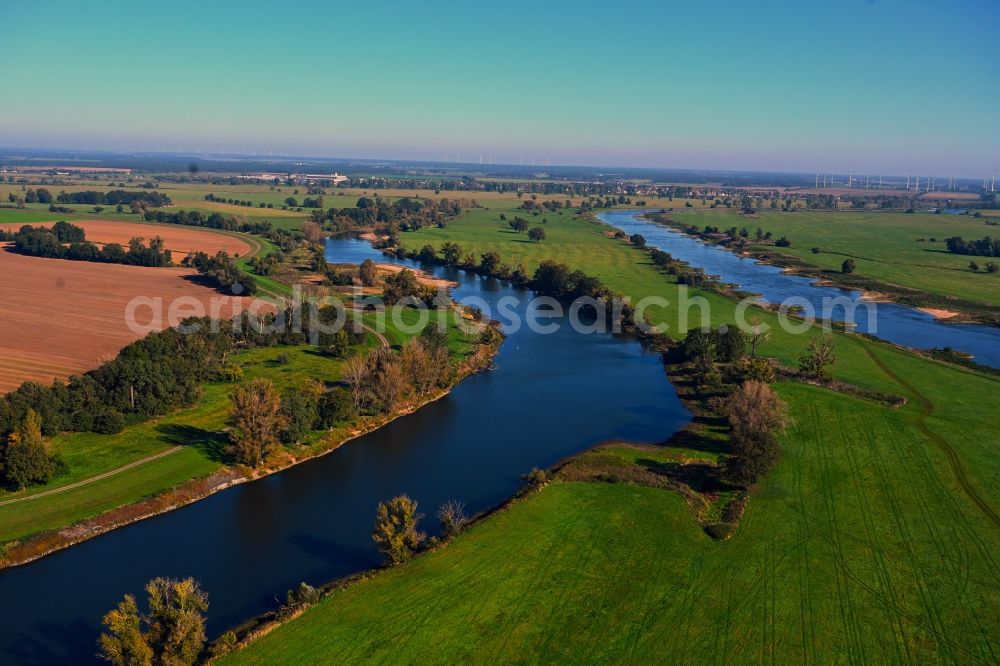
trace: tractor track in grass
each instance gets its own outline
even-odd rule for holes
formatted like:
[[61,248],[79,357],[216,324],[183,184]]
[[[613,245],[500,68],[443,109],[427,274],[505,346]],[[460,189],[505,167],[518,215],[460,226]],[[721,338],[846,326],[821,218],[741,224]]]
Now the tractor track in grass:
[[879,358],[873,353],[867,344],[861,344],[862,348],[871,359],[886,375],[905,389],[915,398],[918,406],[918,413],[915,419],[915,424],[920,432],[937,445],[947,457],[954,476],[967,496],[983,513],[996,529],[1000,530],[1000,516],[986,500],[980,495],[968,478],[956,451],[949,442],[929,428],[926,422],[927,418],[932,415],[934,408],[933,402],[892,370]]

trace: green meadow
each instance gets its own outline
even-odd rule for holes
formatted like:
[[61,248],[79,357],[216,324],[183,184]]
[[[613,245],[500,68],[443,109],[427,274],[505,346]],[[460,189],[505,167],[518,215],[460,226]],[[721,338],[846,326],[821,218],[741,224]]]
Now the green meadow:
[[[128,427],[119,434],[68,433],[50,439],[51,450],[60,461],[61,471],[50,483],[17,492],[0,491],[0,544],[52,529],[62,528],[112,509],[154,496],[190,481],[208,476],[226,466],[226,427],[230,412],[229,396],[235,384],[228,382],[215,382],[206,385],[198,403],[160,418]],[[301,385],[308,378],[328,385],[339,380],[341,361],[318,353],[312,346],[258,348],[239,352],[230,362],[241,367],[246,380],[266,376],[280,390]],[[11,499],[42,494],[80,482],[179,446],[178,451],[105,478],[60,492],[10,504],[1,503]],[[328,442],[342,440],[356,424],[344,424],[330,431],[313,433],[302,449],[303,454],[320,452]],[[449,347],[460,359],[470,352],[470,345],[454,324],[449,330]],[[403,345],[411,336],[397,329],[388,318],[386,336],[393,346]],[[416,311],[404,312],[404,322],[410,324],[416,321]],[[370,334],[365,344],[370,347],[378,342]],[[373,325],[374,319],[366,316],[366,322]]]
[[[883,282],[943,296],[952,296],[992,305],[1000,305],[1000,273],[988,274],[982,267],[992,259],[954,254],[947,252],[944,239],[953,236],[961,236],[968,240],[1000,235],[1000,227],[985,224],[988,218],[975,218],[971,216],[921,213],[858,212],[760,211],[754,220],[734,212],[711,211],[702,212],[692,211],[674,215],[676,221],[701,227],[709,225],[727,229],[733,226],[748,229],[752,237],[757,226],[773,233],[775,238],[786,236],[792,243],[792,247],[767,249],[790,255],[821,269],[839,271],[846,258],[855,259],[856,273]],[[980,272],[969,271],[969,262],[974,259],[980,264]],[[819,248],[820,253],[813,253],[811,248]]]
[[[863,337],[837,333],[836,378],[908,400],[897,409],[800,383],[778,383],[794,422],[781,439],[782,455],[776,471],[754,489],[740,527],[729,541],[714,541],[696,524],[682,496],[666,490],[625,484],[555,482],[482,521],[444,547],[345,588],[226,659],[224,663],[414,663],[493,662],[499,653],[541,662],[618,660],[625,662],[714,663],[770,662],[995,663],[1000,657],[1000,618],[995,611],[1000,595],[1000,469],[994,448],[1000,439],[992,407],[1000,398],[999,379],[926,359]],[[549,213],[545,241],[535,244],[504,228],[494,211],[471,211],[444,229],[429,229],[402,235],[407,248],[455,241],[468,251],[497,250],[508,264],[523,262],[529,270],[549,256],[594,275],[634,299],[657,293],[676,303],[679,286],[653,268],[642,253],[605,235],[602,225]],[[793,365],[809,336],[775,332],[763,353]],[[732,321],[734,302],[706,292],[715,323]],[[654,321],[677,319],[672,306],[654,315]]]

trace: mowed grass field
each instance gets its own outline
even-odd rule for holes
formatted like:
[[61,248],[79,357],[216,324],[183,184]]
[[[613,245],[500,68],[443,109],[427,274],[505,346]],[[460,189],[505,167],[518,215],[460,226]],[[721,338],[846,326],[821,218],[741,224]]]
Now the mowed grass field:
[[1000,589],[1000,532],[955,491],[943,458],[928,441],[906,436],[906,416],[819,388],[781,384],[779,391],[799,408],[795,424],[783,441],[783,459],[776,473],[754,493],[737,534],[726,542],[713,541],[695,524],[682,498],[668,491],[622,484],[555,483],[473,528],[446,547],[328,597],[319,606],[261,638],[221,663],[492,663],[502,654],[505,661],[655,663],[995,663],[1000,649],[1000,617],[994,612]]
[[[151,497],[191,480],[205,477],[225,467],[226,426],[231,410],[229,397],[235,385],[228,381],[207,384],[199,403],[158,419],[128,427],[119,434],[73,433],[62,434],[50,440],[51,451],[63,462],[63,470],[51,483],[17,492],[0,491],[0,544],[47,530],[61,528],[112,509]],[[307,378],[329,384],[340,379],[341,360],[319,354],[312,346],[259,348],[240,352],[231,361],[243,369],[245,379],[265,377],[273,381],[279,390],[301,385]],[[176,446],[182,447],[178,451],[100,480],[56,493],[14,503],[3,503],[13,499],[38,495],[83,481],[166,451]],[[308,454],[313,446],[318,451],[324,447],[320,440],[337,441],[344,439],[357,424],[345,424],[330,431],[316,432],[301,453]],[[472,349],[458,327],[449,328],[449,348],[461,359]],[[397,330],[389,320],[385,334],[392,345],[402,345],[412,336]],[[404,323],[417,322],[415,310],[404,314]],[[370,333],[364,345],[373,346],[378,342]],[[369,325],[374,324],[374,317],[365,317]],[[287,362],[279,362],[280,355],[287,355]],[[454,324],[454,314],[448,313],[449,320]]]
[[[752,236],[757,227],[773,232],[775,239],[785,235],[792,243],[792,247],[767,249],[794,256],[809,264],[825,269],[839,271],[845,258],[854,258],[857,273],[882,282],[945,296],[952,296],[992,305],[1000,305],[1000,273],[989,274],[982,268],[989,259],[948,253],[943,239],[959,235],[967,240],[1000,235],[1000,227],[986,224],[986,219],[954,215],[920,213],[914,214],[879,212],[799,212],[761,211],[754,220],[737,213],[717,211],[690,211],[674,215],[676,221],[701,227],[711,225],[725,229],[746,227]],[[980,264],[980,272],[969,271],[969,262],[974,259]],[[815,255],[811,250],[815,246],[822,251]]]
[[[1000,399],[999,379],[938,363],[868,339],[838,333],[836,377],[862,386],[908,398],[905,406],[893,409],[824,389],[789,382],[777,385],[795,421],[782,438],[778,469],[755,489],[735,537],[722,543],[709,539],[693,520],[683,498],[668,491],[625,485],[558,482],[480,523],[446,547],[340,591],[227,659],[226,663],[432,662],[493,662],[500,655],[537,662],[782,663],[996,663],[1000,657],[1000,515],[1000,431],[991,407]],[[678,286],[647,264],[636,251],[604,235],[602,226],[548,214],[547,240],[535,245],[503,230],[494,212],[473,211],[447,228],[403,234],[408,248],[451,240],[474,252],[495,248],[509,264],[521,260],[530,268],[548,256],[597,276],[633,298],[653,293],[676,300]],[[793,365],[808,337],[775,333],[763,353]],[[733,302],[708,295],[715,323],[732,320]],[[674,319],[670,307],[654,318]]]

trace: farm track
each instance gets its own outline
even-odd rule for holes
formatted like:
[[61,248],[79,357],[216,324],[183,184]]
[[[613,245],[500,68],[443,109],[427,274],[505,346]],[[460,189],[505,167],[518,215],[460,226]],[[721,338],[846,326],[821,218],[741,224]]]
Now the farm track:
[[183,445],[177,445],[166,450],[86,479],[64,486],[26,496],[0,501],[0,506],[4,506],[58,494],[90,484],[110,477],[172,454],[182,449]]
[[945,454],[949,461],[953,474],[965,493],[981,510],[988,519],[1000,531],[1000,516],[986,500],[980,495],[966,475],[957,453],[948,441],[933,431],[927,426],[926,419],[933,414],[934,404],[911,384],[902,378],[888,367],[885,363],[872,352],[867,344],[861,344],[862,348],[875,364],[890,378],[911,394],[917,402],[919,412],[916,417],[915,424],[920,432],[937,445]]

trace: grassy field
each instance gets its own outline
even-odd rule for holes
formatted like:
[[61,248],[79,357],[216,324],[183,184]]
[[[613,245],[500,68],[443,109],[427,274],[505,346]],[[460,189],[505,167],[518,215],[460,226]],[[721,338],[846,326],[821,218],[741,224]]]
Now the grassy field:
[[[670,491],[627,485],[558,482],[482,522],[444,548],[331,595],[315,608],[250,644],[226,663],[416,662],[492,662],[501,654],[510,660],[711,663],[791,662],[994,663],[1000,658],[1000,621],[994,609],[1000,596],[1000,468],[994,447],[1000,436],[991,405],[1000,400],[1000,380],[927,360],[878,342],[838,334],[835,374],[845,381],[908,398],[905,407],[893,409],[820,388],[793,383],[778,384],[795,422],[783,437],[778,469],[754,490],[739,530],[729,541],[713,541],[698,527],[683,499]],[[423,230],[403,237],[408,248],[451,240],[470,250],[496,249],[510,264],[521,260],[530,268],[549,255],[604,279],[610,286],[634,297],[652,293],[675,296],[677,286],[654,270],[636,251],[604,235],[601,226],[550,215],[545,242],[534,245],[502,228],[493,212],[475,211],[444,229]],[[763,353],[793,364],[806,337],[775,334]],[[711,300],[716,321],[731,319],[733,303],[720,297]]]
[[955,493],[944,462],[928,441],[905,437],[905,416],[818,388],[786,385],[779,388],[787,400],[808,405],[785,440],[782,466],[755,493],[737,535],[725,542],[712,541],[694,524],[681,497],[667,491],[631,485],[556,483],[469,531],[446,548],[335,594],[307,613],[257,641],[225,663],[413,663],[491,662],[497,655],[530,657],[530,661],[600,661],[676,663],[760,663],[868,662],[872,663],[995,662],[1000,648],[1000,621],[992,609],[1000,592],[997,562],[1000,534]]
[[[85,480],[181,445],[178,451],[107,478],[61,492],[11,504],[0,504],[0,544],[43,531],[64,527],[112,509],[153,496],[188,481],[208,476],[226,466],[224,450],[227,440],[224,430],[230,413],[229,397],[234,385],[226,382],[208,383],[198,404],[152,421],[128,427],[120,434],[70,433],[54,437],[49,444],[65,469],[52,482],[17,492],[0,491],[0,502],[44,493]],[[328,383],[340,379],[340,361],[318,354],[314,348],[302,346],[260,348],[239,352],[232,361],[243,368],[244,378],[267,377],[280,389],[300,385],[306,378]],[[307,444],[322,448],[320,440],[337,441],[343,439],[354,425],[348,424],[327,432],[315,432]],[[470,346],[456,326],[451,326],[449,347],[460,359],[470,352]],[[409,336],[395,329],[389,320],[386,336],[394,346],[404,343]],[[288,356],[288,363],[279,363],[277,359],[282,353]],[[369,347],[377,342],[370,334],[366,343]]]
[[[844,260],[852,257],[856,262],[856,273],[883,282],[946,296],[953,296],[993,305],[1000,305],[1000,273],[987,274],[982,268],[989,259],[948,253],[943,239],[952,236],[961,236],[968,240],[1000,235],[1000,228],[986,224],[985,219],[966,216],[921,213],[915,214],[872,212],[797,212],[792,214],[772,211],[760,211],[754,220],[737,213],[716,211],[704,212],[690,211],[675,216],[676,221],[702,226],[711,225],[726,229],[732,226],[746,227],[752,236],[757,227],[773,233],[775,238],[785,236],[793,242],[790,248],[771,248],[821,268],[839,271]],[[981,268],[977,274],[969,270],[970,259],[976,259]],[[812,253],[813,246],[821,249],[819,254]]]

